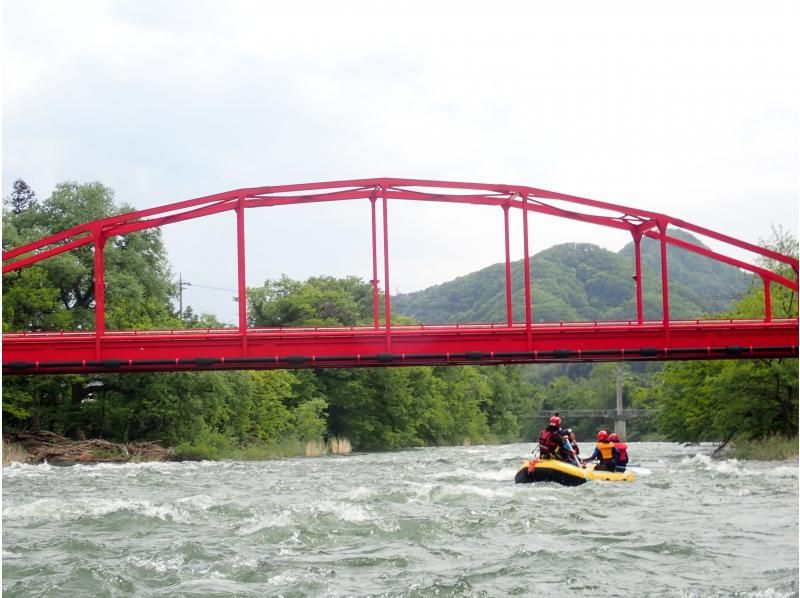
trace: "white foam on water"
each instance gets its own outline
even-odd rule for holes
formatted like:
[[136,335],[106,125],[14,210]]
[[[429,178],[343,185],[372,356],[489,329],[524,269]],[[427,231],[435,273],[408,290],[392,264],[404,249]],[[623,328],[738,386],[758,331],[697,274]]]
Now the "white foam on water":
[[53,471],[55,467],[46,462],[39,464],[26,464],[17,462],[13,462],[8,465],[3,467],[2,477],[10,479],[20,477],[39,477]]
[[149,501],[133,501],[121,499],[84,499],[76,500],[66,503],[60,499],[41,499],[12,506],[3,505],[3,519],[24,519],[36,521],[64,521],[73,520],[84,517],[99,518],[114,513],[127,511],[148,517],[187,523],[192,521],[191,517],[181,509],[177,509],[170,505],[149,503]]
[[519,469],[507,468],[503,469],[482,471],[475,472],[473,477],[478,480],[495,481],[513,481],[516,473]]
[[439,480],[460,479],[464,478],[489,481],[506,481],[513,480],[516,473],[517,469],[478,470],[463,468],[456,468],[446,472],[439,472],[431,474],[428,477]]
[[444,487],[440,486],[437,492],[440,496],[446,496],[461,497],[467,495],[473,495],[488,499],[501,498],[508,498],[512,496],[514,492],[513,486],[509,486],[496,489],[473,485],[465,484],[453,485]]
[[474,473],[472,470],[461,467],[457,467],[446,471],[432,473],[427,476],[433,479],[437,479],[466,478],[473,477]]
[[748,598],[792,598],[798,595],[794,591],[786,592],[771,588],[764,589],[742,594]]
[[362,500],[369,499],[375,496],[376,492],[374,489],[363,486],[359,486],[352,489],[344,495],[346,499],[355,500]]
[[283,509],[272,513],[264,513],[256,515],[240,524],[237,530],[237,535],[248,535],[253,534],[265,529],[280,528],[288,527],[294,524],[295,518],[294,512],[289,509]]
[[180,498],[175,502],[201,510],[205,511],[219,504],[217,500],[208,495],[203,494],[201,495],[196,495]]
[[[737,592],[736,595],[742,598],[794,598],[798,595],[793,591],[782,591],[772,588],[767,588],[753,591],[745,591]],[[699,593],[694,591],[683,591],[678,595],[682,598],[707,598],[711,597],[720,598],[726,597],[730,595],[729,593],[720,591],[713,594],[706,592]]]
[[763,476],[785,478],[798,478],[798,468],[784,465],[773,467],[760,462],[740,461],[736,459],[714,460],[709,455],[697,454],[692,457],[684,458],[681,462],[681,467],[693,467],[736,477],[756,477]]
[[287,585],[296,583],[298,579],[297,575],[289,572],[282,572],[270,578],[267,583],[271,585]]
[[373,520],[373,516],[368,509],[360,505],[355,504],[330,501],[324,501],[315,505],[315,510],[320,513],[329,513],[344,521],[352,523],[360,523]]
[[681,462],[681,467],[693,467],[710,471],[721,473],[728,475],[746,475],[743,469],[744,465],[735,459],[719,461],[713,460],[709,455],[697,454],[693,456],[684,458]]
[[409,502],[416,502],[422,499],[428,499],[435,485],[431,483],[410,482],[405,486],[411,488],[413,492],[413,496],[410,497]]
[[798,478],[798,466],[796,465],[794,466],[780,466],[773,469],[770,474],[775,477],[784,478]]
[[636,475],[647,476],[652,474],[652,470],[644,467],[628,466],[626,471],[632,472]]
[[127,557],[126,561],[132,565],[141,568],[153,571],[157,573],[178,572],[183,568],[185,558],[181,555],[169,558],[153,557],[144,557],[137,555],[131,555]]

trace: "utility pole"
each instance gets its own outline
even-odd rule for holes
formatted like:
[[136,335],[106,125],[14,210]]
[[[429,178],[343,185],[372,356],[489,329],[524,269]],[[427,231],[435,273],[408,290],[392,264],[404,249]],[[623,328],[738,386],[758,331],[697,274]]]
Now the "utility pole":
[[620,437],[623,441],[626,436],[626,421],[624,418],[622,381],[623,383],[623,369],[621,365],[617,363],[616,376],[616,416],[614,430]]
[[179,319],[183,319],[183,289],[187,286],[191,286],[191,283],[187,282],[183,282],[182,277],[182,273],[179,272]]

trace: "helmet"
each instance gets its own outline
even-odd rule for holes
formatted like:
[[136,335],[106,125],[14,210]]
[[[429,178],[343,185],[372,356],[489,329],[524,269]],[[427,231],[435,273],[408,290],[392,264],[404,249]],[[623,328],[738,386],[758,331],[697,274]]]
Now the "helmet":
[[608,441],[609,437],[608,432],[604,430],[602,430],[598,432],[597,438],[598,442]]
[[561,434],[564,435],[568,435],[572,433],[572,429],[568,428],[565,428],[561,429]]
[[608,438],[610,442],[620,442],[620,439],[617,433],[611,433]]
[[552,416],[549,420],[549,424],[555,426],[560,426],[561,422],[562,421],[560,417],[556,416]]

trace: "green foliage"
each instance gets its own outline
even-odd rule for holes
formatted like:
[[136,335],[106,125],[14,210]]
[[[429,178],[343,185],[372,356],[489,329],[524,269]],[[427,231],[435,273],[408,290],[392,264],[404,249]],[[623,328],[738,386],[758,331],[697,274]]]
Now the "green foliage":
[[733,458],[745,460],[751,460],[774,461],[781,460],[785,461],[790,460],[796,462],[798,457],[798,438],[775,434],[757,440],[737,439],[734,444],[730,453]]
[[[659,430],[674,440],[719,440],[734,434],[743,439],[757,439],[776,434],[792,437],[798,434],[798,363],[796,359],[754,360],[672,363],[665,367],[655,392],[659,415]],[[742,318],[761,318],[765,314],[763,285],[756,285],[734,307],[730,315]],[[773,317],[797,317],[797,294],[783,286],[775,289],[772,299]],[[797,256],[797,240],[781,229],[775,229],[771,239],[764,246],[789,255]],[[786,277],[797,278],[785,265],[769,260],[762,260],[762,265],[773,268]]]
[[210,429],[204,424],[200,424],[192,440],[179,443],[173,450],[173,458],[180,460],[214,460],[223,458],[232,452],[235,448],[235,444],[232,438],[218,431]]
[[306,326],[352,326],[371,322],[373,310],[372,295],[372,286],[356,277],[341,279],[330,277],[312,277],[304,283],[292,280],[284,275],[279,281],[267,280],[261,288],[248,289],[249,325],[257,327]]
[[[32,267],[3,276],[3,330],[59,330],[92,329],[94,325],[94,260],[93,247],[86,245],[47,259]],[[111,237],[104,248],[105,272],[106,327],[111,329],[171,327],[175,325],[170,302],[176,290],[170,280],[169,265],[159,229],[152,229],[120,237]],[[70,182],[59,184],[49,198],[42,202],[33,202],[23,211],[3,210],[4,249],[19,245],[100,218],[132,211],[129,206],[115,206],[113,191],[99,183],[80,184]]]
[[292,411],[292,416],[290,422],[293,429],[292,437],[304,442],[321,439],[325,432],[326,427],[325,416],[325,411],[327,407],[327,402],[321,398],[315,398],[301,403]]

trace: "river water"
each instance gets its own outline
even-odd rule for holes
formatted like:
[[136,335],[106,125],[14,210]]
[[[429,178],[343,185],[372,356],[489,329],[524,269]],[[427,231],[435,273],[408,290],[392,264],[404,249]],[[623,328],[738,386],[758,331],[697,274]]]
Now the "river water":
[[798,596],[798,462],[711,461],[711,446],[687,447],[663,443],[632,444],[630,451],[639,476],[634,483],[593,482],[577,487],[513,484],[514,475],[532,445],[431,448],[386,453],[267,461],[80,465],[67,467],[14,465],[3,469],[3,596],[539,596],[702,596],[779,597]]

